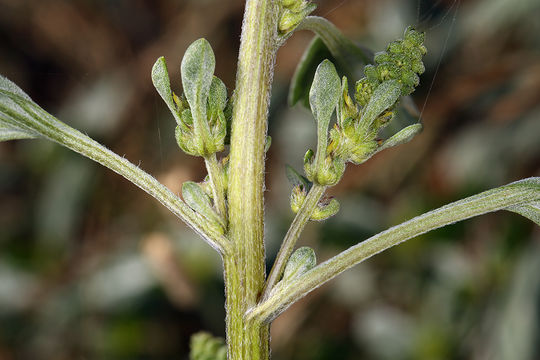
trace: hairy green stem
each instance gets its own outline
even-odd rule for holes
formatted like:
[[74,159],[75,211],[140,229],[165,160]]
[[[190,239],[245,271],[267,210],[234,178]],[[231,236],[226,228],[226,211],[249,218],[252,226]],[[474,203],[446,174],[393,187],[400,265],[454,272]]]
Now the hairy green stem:
[[268,326],[262,326],[257,322],[246,322],[244,316],[247,310],[256,304],[261,293],[265,279],[263,225],[264,152],[271,85],[276,47],[278,12],[278,3],[274,0],[248,0],[246,3],[239,56],[235,93],[232,126],[228,191],[229,233],[233,248],[233,253],[225,259],[225,276],[227,296],[227,334],[229,359],[255,360],[268,358]]
[[176,195],[150,175],[124,158],[111,151],[92,139],[55,118],[33,102],[14,94],[10,94],[4,91],[0,91],[4,95],[9,97],[28,113],[32,117],[22,116],[14,112],[0,103],[0,110],[18,120],[18,125],[28,129],[38,135],[58,143],[82,155],[91,159],[112,170],[130,181],[156,199],[198,233],[213,247],[223,254],[229,252],[229,242],[218,230],[208,225],[207,221],[190,208]]
[[223,183],[222,169],[218,161],[215,153],[205,157],[205,163],[208,173],[210,179],[210,183],[212,190],[214,201],[215,206],[218,213],[223,219],[226,226],[227,222],[227,210],[224,191],[225,187]]
[[285,236],[273,266],[267,279],[261,300],[263,301],[267,299],[272,289],[280,279],[282,275],[288,260],[293,251],[294,247],[304,228],[310,219],[321,198],[325,194],[326,186],[314,184],[308,193],[301,207],[290,226]]
[[529,178],[478,194],[447,205],[419,216],[376,235],[352,247],[305,273],[250,311],[248,318],[252,318],[262,322],[270,322],[293,303],[323,284],[346,270],[380,252],[407,240],[427,232],[456,222],[487,213],[508,208],[515,205],[528,203],[540,200],[540,178]]

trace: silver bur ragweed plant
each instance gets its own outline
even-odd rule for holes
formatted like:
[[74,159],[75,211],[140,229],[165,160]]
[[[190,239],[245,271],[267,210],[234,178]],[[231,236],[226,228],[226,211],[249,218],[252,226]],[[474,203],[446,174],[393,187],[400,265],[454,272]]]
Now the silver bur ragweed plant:
[[[151,72],[153,84],[177,123],[174,135],[180,149],[186,153],[203,159],[209,175],[201,182],[187,181],[182,185],[182,199],[137,166],[47,113],[16,85],[4,77],[0,77],[0,141],[39,138],[51,140],[99,163],[121,175],[152,196],[194,230],[219,253],[223,261],[226,298],[226,338],[224,342],[202,332],[192,338],[192,359],[270,359],[269,331],[272,321],[296,301],[349,268],[386,249],[431,230],[475,216],[499,210],[515,211],[540,225],[540,178],[529,178],[481,193],[418,216],[355,245],[318,265],[314,250],[308,247],[294,248],[308,221],[323,221],[339,212],[339,201],[324,194],[341,180],[348,163],[361,164],[382,150],[407,142],[421,131],[422,125],[417,121],[391,133],[388,126],[402,113],[404,103],[419,83],[419,77],[424,71],[422,58],[426,53],[423,33],[407,27],[402,38],[389,44],[385,51],[373,55],[345,38],[334,25],[322,18],[308,15],[316,8],[312,2],[304,0],[248,0],[246,4],[234,93],[228,93],[224,83],[214,75],[216,60],[210,44],[204,39],[197,40],[189,46],[181,63],[182,91],[174,91],[171,87],[165,58],[158,58]],[[307,151],[304,158],[304,175],[290,167],[285,170],[293,186],[290,198],[291,208],[295,215],[268,276],[265,271],[263,199],[265,154],[271,144],[267,134],[267,119],[275,56],[278,49],[297,30],[312,30],[317,36],[307,50],[292,81],[289,100],[291,104],[301,101],[310,107],[315,122],[317,137],[316,149]],[[330,54],[330,59],[321,58],[321,54]]]

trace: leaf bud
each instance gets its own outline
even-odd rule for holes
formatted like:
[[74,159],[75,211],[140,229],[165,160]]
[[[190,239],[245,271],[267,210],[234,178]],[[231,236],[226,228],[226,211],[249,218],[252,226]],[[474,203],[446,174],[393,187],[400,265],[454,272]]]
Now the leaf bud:
[[191,181],[187,181],[182,184],[182,196],[187,205],[191,207],[196,212],[203,216],[213,227],[220,230],[220,233],[224,233],[225,225],[223,220],[219,214],[215,210],[212,205],[210,197],[204,191],[199,184]]
[[316,257],[315,253],[313,249],[309,247],[300,247],[290,256],[285,268],[283,275],[282,281],[286,283],[291,281],[297,278],[305,273],[315,267],[316,263]]
[[320,221],[325,220],[335,215],[340,210],[340,205],[338,201],[333,198],[329,198],[331,199],[326,199],[320,202],[314,210],[312,215],[310,219],[316,221]]

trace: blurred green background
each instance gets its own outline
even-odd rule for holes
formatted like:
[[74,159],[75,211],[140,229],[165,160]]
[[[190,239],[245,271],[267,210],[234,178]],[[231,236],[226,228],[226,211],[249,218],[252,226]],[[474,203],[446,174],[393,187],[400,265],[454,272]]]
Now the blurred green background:
[[[0,143],[0,359],[188,359],[190,334],[203,330],[224,336],[224,298],[220,258],[172,215],[124,179],[61,147],[40,140]],[[427,69],[413,98],[422,112],[425,131],[408,144],[381,153],[362,166],[349,167],[343,180],[331,193],[343,204],[339,214],[327,222],[309,224],[299,244],[314,246],[321,261],[387,227],[454,200],[525,177],[540,175],[540,2],[533,0],[321,0],[315,14],[329,18],[351,38],[379,52],[410,23],[427,32]],[[512,213],[495,213],[429,233],[366,261],[308,296],[283,314],[272,326],[273,359],[463,359],[540,360],[540,231],[532,223]],[[180,89],[179,65],[183,52],[194,39],[207,37],[217,56],[217,74],[232,92],[243,9],[243,1],[203,0],[0,0],[0,72],[21,86],[38,104],[156,176],[176,193],[184,180],[201,180],[205,174],[201,160],[183,155],[174,143],[174,121],[150,83],[150,68],[157,57],[166,56],[175,89]],[[303,153],[315,143],[315,127],[309,111],[298,106],[288,109],[286,102],[288,84],[300,57],[313,35],[298,31],[278,53],[269,129],[273,143],[268,155],[266,183],[266,247],[270,265],[292,218],[288,203],[290,188],[285,176],[285,163],[301,169]]]

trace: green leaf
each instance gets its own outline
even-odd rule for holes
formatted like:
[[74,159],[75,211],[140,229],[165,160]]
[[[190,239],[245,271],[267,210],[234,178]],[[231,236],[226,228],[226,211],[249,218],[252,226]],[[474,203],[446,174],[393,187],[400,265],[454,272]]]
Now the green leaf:
[[507,210],[517,213],[527,218],[535,223],[540,226],[540,200],[533,202],[509,207]]
[[204,332],[200,332],[192,335],[190,342],[190,360],[226,360],[227,354],[227,347],[225,343],[224,339],[212,336],[211,334]]
[[206,39],[201,38],[190,45],[186,51],[181,64],[181,74],[184,93],[192,111],[194,122],[202,122],[206,123],[206,103],[211,85],[214,77],[213,75],[215,67],[215,59],[214,54],[210,45]]
[[209,89],[208,102],[208,106],[210,110],[214,112],[223,111],[227,104],[227,90],[225,85],[222,80],[215,76],[213,76],[211,84]]
[[286,165],[286,176],[290,183],[294,186],[301,186],[304,191],[308,192],[311,188],[313,184],[313,183],[296,171],[295,169],[288,165]]
[[35,138],[39,136],[35,131],[28,127],[22,119],[29,121],[30,116],[25,109],[21,107],[20,103],[28,102],[32,102],[31,98],[15,84],[5,77],[0,75],[0,141]]
[[401,88],[399,82],[396,80],[388,80],[380,84],[375,90],[369,102],[364,109],[360,122],[364,126],[368,128],[373,122],[382,112],[391,107],[397,102],[401,95]]
[[173,97],[173,93],[171,89],[169,75],[165,59],[162,55],[162,57],[158,58],[153,66],[151,74],[153,84],[159,94],[164,101],[175,118],[176,122],[179,124],[181,124],[180,112],[184,109],[178,109],[177,105],[174,101]]
[[221,228],[221,232],[225,227],[223,220],[215,210],[212,205],[210,197],[206,194],[199,184],[191,181],[187,181],[182,184],[182,195],[185,201],[191,208],[211,222],[217,227]]
[[385,141],[377,150],[377,152],[384,150],[388,148],[392,147],[409,142],[412,138],[422,131],[423,126],[419,123],[408,126]]
[[32,134],[29,132],[12,127],[8,125],[4,126],[3,122],[2,121],[2,116],[0,116],[0,141],[4,141],[20,139],[27,139],[36,138],[37,136]]
[[309,247],[301,247],[296,250],[290,257],[285,268],[282,281],[287,282],[292,280],[296,278],[310,270],[316,265],[316,257],[315,253],[313,249]]
[[[323,60],[328,59],[335,64],[339,74],[346,75],[352,78],[361,75],[363,67],[371,56],[368,51],[358,47],[351,42],[350,46],[354,46],[355,50],[351,52],[337,47],[341,50],[336,51],[336,46],[332,46],[333,53],[321,37],[316,36],[307,47],[300,61],[297,66],[290,85],[288,99],[289,106],[293,106],[300,100],[305,107],[309,107],[309,90],[316,70],[318,66]],[[359,53],[365,53],[360,57]],[[349,53],[349,55],[342,55],[345,53]]]
[[224,239],[222,229],[210,226],[178,197],[167,188],[150,175],[124,158],[111,151],[84,134],[72,128],[45,111],[18,87],[0,74],[0,133],[3,139],[11,139],[24,137],[42,137],[53,141],[97,162],[119,174],[152,196],[185,222],[204,238],[211,246],[221,252],[225,252],[228,246]]
[[341,81],[333,64],[328,60],[324,60],[318,67],[314,77],[310,92],[309,98],[311,110],[316,120],[318,127],[319,136],[327,137],[327,131],[331,117],[339,101],[341,94]]

